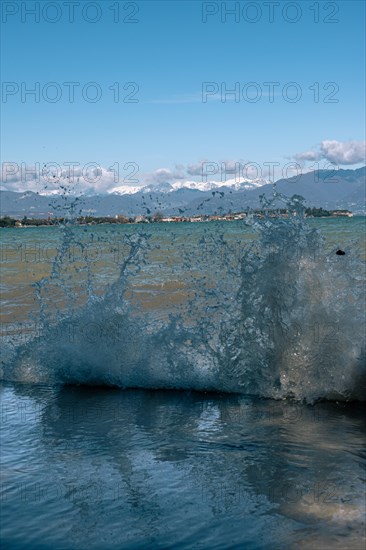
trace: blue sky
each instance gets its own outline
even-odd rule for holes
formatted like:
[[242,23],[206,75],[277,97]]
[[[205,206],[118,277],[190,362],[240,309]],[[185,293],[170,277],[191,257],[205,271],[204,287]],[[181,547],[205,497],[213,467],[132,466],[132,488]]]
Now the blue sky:
[[[360,142],[365,139],[365,106],[364,97],[365,75],[365,3],[361,1],[317,2],[274,2],[272,23],[267,2],[237,2],[240,12],[225,17],[225,9],[235,8],[235,2],[164,1],[160,2],[103,2],[74,2],[74,22],[70,22],[70,7],[63,2],[2,2],[2,125],[2,161],[33,165],[37,163],[93,162],[107,168],[114,164],[137,163],[141,180],[153,180],[156,170],[164,168],[174,173],[187,171],[187,166],[206,160],[214,162],[279,162],[281,168],[298,154],[307,153],[300,161],[313,157],[324,164],[330,160],[352,168],[363,165]],[[205,82],[220,90],[222,82],[229,90],[239,86],[239,102],[231,95],[224,103],[221,91],[208,96],[206,103],[201,102]],[[134,103],[114,102],[113,83],[118,83],[121,98],[136,90]],[[97,102],[87,101],[82,94],[85,85],[91,81],[97,84],[86,89],[88,100],[98,89],[103,94]],[[285,101],[283,94],[291,81],[297,84],[287,89],[291,99],[300,90],[302,95],[298,102]],[[39,82],[39,102],[31,95],[22,96],[20,91],[36,87]],[[69,89],[64,82],[76,82],[74,103],[69,102]],[[278,82],[271,102],[267,82]],[[39,21],[23,10],[39,10]],[[62,94],[57,102],[48,101],[58,89]],[[251,102],[255,89],[263,94],[257,102]],[[119,21],[113,22],[116,16],[117,3],[119,8]],[[58,4],[58,9],[51,5],[43,12],[45,4]],[[130,82],[136,83],[124,90],[123,86]],[[52,81],[57,87],[46,87]],[[315,100],[318,85],[319,101]],[[89,20],[99,18],[94,24]]]

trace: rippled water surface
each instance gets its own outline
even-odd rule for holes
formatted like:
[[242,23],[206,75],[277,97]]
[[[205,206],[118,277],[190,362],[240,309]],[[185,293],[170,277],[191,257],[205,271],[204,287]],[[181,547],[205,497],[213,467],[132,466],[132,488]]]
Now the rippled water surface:
[[244,548],[254,549],[337,548],[364,549],[364,527],[365,411],[362,406],[330,403],[311,406],[236,396],[181,392],[63,387],[59,388],[6,384],[2,386],[3,422],[2,445],[2,540],[4,548],[50,549],[157,548]]

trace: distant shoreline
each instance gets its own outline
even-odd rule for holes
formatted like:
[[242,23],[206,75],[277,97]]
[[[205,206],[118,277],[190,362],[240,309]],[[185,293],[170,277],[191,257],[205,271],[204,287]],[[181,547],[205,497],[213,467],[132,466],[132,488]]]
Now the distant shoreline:
[[[84,216],[80,217],[75,220],[75,225],[82,226],[109,225],[132,225],[156,223],[205,223],[219,221],[242,221],[250,215],[254,215],[261,219],[267,216],[274,218],[280,217],[285,219],[291,217],[291,213],[288,210],[278,210],[242,212],[218,215],[178,216],[165,216],[160,213],[150,216],[139,216],[129,218],[123,215],[112,217],[105,216],[101,217]],[[63,218],[29,218],[25,217],[21,220],[9,216],[0,217],[0,228],[56,227],[65,222]],[[321,208],[306,208],[304,217],[307,219],[328,219],[351,218],[355,216],[364,216],[361,214],[354,214],[347,210],[335,210],[327,211]]]

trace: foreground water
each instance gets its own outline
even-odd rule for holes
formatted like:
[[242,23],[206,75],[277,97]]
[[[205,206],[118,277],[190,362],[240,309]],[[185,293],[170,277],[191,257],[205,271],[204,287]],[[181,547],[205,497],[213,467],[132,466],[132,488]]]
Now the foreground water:
[[4,384],[1,391],[3,403],[1,540],[4,548],[51,549],[166,548],[325,549],[363,550],[365,530],[364,472],[366,461],[364,446],[365,412],[363,405],[326,403],[309,406],[286,402],[219,394],[75,387],[56,387]]
[[[6,548],[236,548],[364,548],[364,415],[365,385],[364,305],[365,251],[361,244],[365,219],[303,220],[301,199],[285,200],[292,213],[288,219],[251,217],[247,223],[155,224],[151,226],[75,227],[14,229],[2,231],[2,349],[0,375],[2,382],[2,540]],[[334,254],[339,247],[347,254]]]

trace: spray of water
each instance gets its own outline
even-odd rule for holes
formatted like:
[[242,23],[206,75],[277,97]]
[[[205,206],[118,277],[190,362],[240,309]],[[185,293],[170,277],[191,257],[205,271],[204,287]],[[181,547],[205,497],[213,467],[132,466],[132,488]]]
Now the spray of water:
[[[34,286],[39,305],[40,332],[26,343],[15,347],[3,362],[3,379],[37,383],[65,383],[113,385],[121,387],[167,388],[236,392],[278,399],[289,398],[310,403],[322,399],[363,400],[365,395],[364,311],[362,305],[364,265],[358,256],[356,243],[343,257],[327,251],[321,234],[306,223],[302,197],[296,196],[289,199],[276,192],[270,201],[263,198],[263,208],[268,210],[266,215],[249,214],[245,222],[259,237],[244,248],[238,262],[230,262],[231,247],[218,233],[212,240],[225,251],[225,269],[215,270],[203,265],[202,255],[190,256],[189,289],[182,304],[166,312],[143,311],[127,297],[131,284],[142,273],[149,274],[149,259],[159,246],[152,244],[151,234],[140,232],[124,235],[126,254],[120,264],[118,276],[101,297],[94,290],[90,264],[78,269],[84,273],[85,302],[80,306],[67,281],[71,269],[66,256],[71,242],[79,244],[72,223],[64,223],[62,245],[54,259],[51,276],[41,280]],[[52,295],[56,289],[64,295],[68,308],[48,310],[46,297]],[[281,203],[289,213],[287,218],[273,214],[273,207]],[[98,328],[98,338],[85,337],[85,326]],[[181,262],[183,267],[188,258],[182,254]]]

